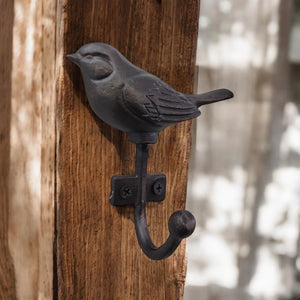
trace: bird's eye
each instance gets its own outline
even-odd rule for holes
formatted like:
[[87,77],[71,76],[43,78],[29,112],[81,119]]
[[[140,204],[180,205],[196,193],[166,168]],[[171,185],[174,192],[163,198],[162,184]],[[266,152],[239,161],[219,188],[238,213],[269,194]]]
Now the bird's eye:
[[95,52],[91,53],[82,54],[83,57],[89,60],[93,59],[97,59],[102,60],[110,61],[110,57],[105,54],[101,53],[99,53]]
[[107,77],[113,72],[113,68],[111,64],[108,62],[104,60],[96,60],[96,59],[92,61],[88,68],[90,76],[91,79],[96,80],[101,80]]
[[113,67],[112,63],[110,59],[107,55],[100,53],[86,53],[81,55],[84,57],[82,67],[83,65],[83,67],[89,75],[90,79],[95,80],[101,80],[109,76],[113,71]]

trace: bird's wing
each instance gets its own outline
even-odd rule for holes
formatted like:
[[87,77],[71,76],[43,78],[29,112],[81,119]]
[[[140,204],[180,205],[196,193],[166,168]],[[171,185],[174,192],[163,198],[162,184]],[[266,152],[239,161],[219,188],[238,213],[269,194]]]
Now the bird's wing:
[[158,79],[157,81],[152,81],[149,89],[149,83],[145,85],[145,81],[137,82],[132,85],[129,84],[124,86],[123,91],[123,104],[125,108],[138,117],[155,123],[159,122],[166,123],[174,123],[194,118],[200,115],[200,113],[195,105],[182,94],[176,91]]

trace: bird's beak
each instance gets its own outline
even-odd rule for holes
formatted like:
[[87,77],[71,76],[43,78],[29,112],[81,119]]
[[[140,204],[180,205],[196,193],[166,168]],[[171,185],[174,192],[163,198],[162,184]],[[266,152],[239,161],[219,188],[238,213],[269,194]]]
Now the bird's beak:
[[79,66],[80,60],[80,56],[77,52],[75,53],[66,55],[66,58],[73,62],[75,64]]

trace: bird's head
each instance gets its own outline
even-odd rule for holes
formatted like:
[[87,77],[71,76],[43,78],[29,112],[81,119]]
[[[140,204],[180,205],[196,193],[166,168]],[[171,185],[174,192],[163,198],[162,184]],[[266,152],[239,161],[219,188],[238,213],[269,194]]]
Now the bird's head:
[[93,80],[102,80],[110,76],[114,71],[114,62],[116,58],[119,54],[117,50],[111,46],[107,44],[101,43],[91,43],[83,46],[77,51],[75,53],[65,56],[74,63],[80,68],[83,75],[88,77]]

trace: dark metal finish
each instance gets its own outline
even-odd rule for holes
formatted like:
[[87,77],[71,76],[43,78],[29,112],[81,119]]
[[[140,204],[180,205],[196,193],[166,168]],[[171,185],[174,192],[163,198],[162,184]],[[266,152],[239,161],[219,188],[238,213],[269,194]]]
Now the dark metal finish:
[[132,189],[129,187],[125,185],[126,186],[122,186],[120,190],[120,194],[121,198],[125,199],[131,197],[132,195]]
[[157,142],[158,132],[170,125],[200,116],[199,106],[208,104],[228,99],[233,97],[233,93],[225,88],[198,95],[183,94],[174,89],[157,77],[137,67],[130,62],[112,46],[102,43],[92,43],[83,46],[75,53],[66,57],[79,66],[83,78],[87,96],[91,108],[99,118],[113,127],[125,132],[130,141],[136,143],[136,174],[127,176],[112,176],[110,201],[112,205],[135,205],[135,225],[138,241],[145,254],[152,259],[157,260],[165,258],[173,253],[182,239],[188,237],[195,229],[195,220],[192,214],[186,210],[178,211],[172,214],[169,220],[169,228],[170,234],[167,240],[162,246],[157,248],[151,240],[147,226],[145,209],[147,201],[162,201],[165,197],[165,186],[166,180],[164,174],[152,175],[147,174],[148,146]]
[[146,186],[147,178],[148,144],[136,144],[136,173],[139,182],[138,187],[138,195],[135,204],[135,210],[134,214],[135,218],[135,228],[139,244],[145,254],[150,258],[154,260],[158,260],[166,258],[174,252],[182,239],[187,237],[193,233],[196,223],[195,219],[191,213],[185,210],[177,211],[173,213],[169,219],[168,225],[170,234],[166,242],[162,246],[158,247],[155,246],[152,241],[148,230],[146,218],[146,208],[147,190]]
[[158,132],[168,126],[183,121],[197,117],[201,114],[198,108],[203,105],[231,98],[233,96],[232,92],[226,89],[222,89],[199,95],[190,95],[181,93],[177,91],[157,77],[139,68],[131,63],[119,52],[111,46],[103,43],[91,43],[83,46],[74,54],[67,55],[67,58],[79,66],[82,74],[87,95],[88,100],[93,110],[98,117],[113,127],[118,129],[127,133],[129,140],[135,143],[156,143]]
[[[117,206],[134,205],[136,201],[137,197],[138,185],[138,175],[116,175],[111,178],[111,190],[110,201],[112,205]],[[146,184],[147,196],[146,202],[160,202],[164,200],[165,196],[166,176],[163,174],[147,174]],[[153,188],[153,187],[158,181],[162,187],[159,195]]]
[[152,188],[153,193],[156,195],[160,195],[165,192],[165,187],[160,180],[156,180],[153,185]]

